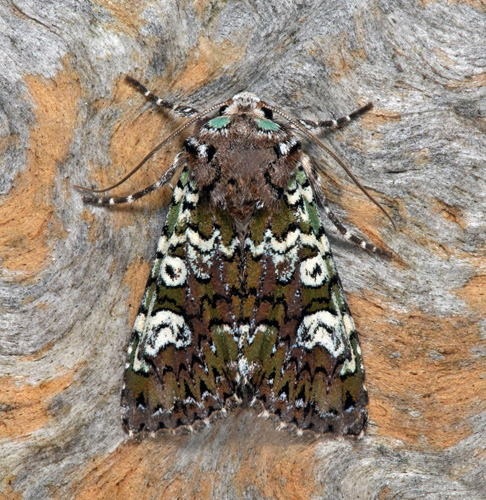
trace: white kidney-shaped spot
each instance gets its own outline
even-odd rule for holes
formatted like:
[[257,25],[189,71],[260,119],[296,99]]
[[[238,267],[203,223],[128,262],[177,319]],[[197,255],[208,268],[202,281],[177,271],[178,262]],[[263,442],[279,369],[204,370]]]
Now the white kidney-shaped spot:
[[169,287],[177,287],[182,286],[185,282],[187,275],[187,270],[186,266],[183,261],[179,257],[169,256],[165,256],[162,260],[161,264],[160,271],[164,284]]
[[308,259],[307,259],[302,262],[300,266],[300,275],[302,283],[306,286],[311,287],[318,287],[323,285],[323,284],[329,276],[327,270],[327,266],[325,261],[320,254],[316,256]]
[[182,316],[169,310],[163,310],[158,312],[148,320],[148,327],[144,337],[144,354],[155,357],[160,350],[171,344],[179,349],[185,347],[191,343],[191,332]]
[[322,310],[304,317],[297,331],[297,345],[302,346],[309,350],[318,345],[325,347],[332,356],[337,357],[344,352],[345,348],[344,343],[347,339],[345,335],[341,318],[325,310]]

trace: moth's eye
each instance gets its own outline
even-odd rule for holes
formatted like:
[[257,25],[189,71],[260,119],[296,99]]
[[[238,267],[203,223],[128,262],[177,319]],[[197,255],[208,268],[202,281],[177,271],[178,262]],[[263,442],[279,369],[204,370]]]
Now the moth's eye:
[[279,124],[271,120],[265,119],[258,119],[258,117],[255,121],[258,128],[264,131],[276,131],[280,130],[280,128]]
[[210,128],[217,129],[221,129],[225,127],[230,123],[231,119],[230,117],[221,116],[212,119],[207,122],[206,126]]
[[225,111],[228,107],[229,106],[225,105],[221,107],[220,107],[219,111],[219,115],[223,115]]
[[265,118],[271,120],[273,119],[273,112],[271,109],[264,107],[261,108],[261,109],[264,114]]

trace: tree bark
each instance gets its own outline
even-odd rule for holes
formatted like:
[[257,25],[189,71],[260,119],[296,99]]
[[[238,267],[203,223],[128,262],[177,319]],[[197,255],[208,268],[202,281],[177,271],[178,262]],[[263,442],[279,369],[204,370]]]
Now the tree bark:
[[[301,1],[295,0],[98,2],[14,0],[0,4],[0,204],[0,499],[33,498],[214,499],[412,499],[485,498],[486,427],[485,217],[486,95],[485,4],[479,0],[402,2],[387,0]],[[184,120],[168,112],[159,112],[123,80],[129,73],[164,98],[203,109],[246,88],[298,118],[324,120],[343,116],[371,100],[375,108],[359,121],[323,138],[391,213],[398,230],[366,199],[340,168],[311,143],[304,147],[327,170],[322,181],[333,208],[350,229],[393,253],[391,261],[371,255],[342,240],[328,223],[332,248],[358,329],[366,368],[370,421],[364,438],[357,440],[324,436],[297,436],[248,409],[237,410],[198,433],[130,440],[121,429],[119,409],[125,351],[171,193],[167,187],[128,207],[101,208],[85,205],[72,185],[108,186],[123,176]],[[182,144],[178,138],[116,192],[128,194],[156,181]]]

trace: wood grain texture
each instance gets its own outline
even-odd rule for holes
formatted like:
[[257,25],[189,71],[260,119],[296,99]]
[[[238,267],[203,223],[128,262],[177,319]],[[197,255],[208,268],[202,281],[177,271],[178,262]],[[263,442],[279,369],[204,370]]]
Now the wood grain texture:
[[[485,5],[482,1],[296,0],[95,2],[14,0],[0,3],[0,499],[191,499],[446,499],[483,499],[486,488],[486,94]],[[325,120],[342,116],[371,100],[376,108],[359,122],[324,138],[391,212],[400,229],[396,231],[335,165],[311,144],[306,148],[316,161],[329,165],[322,181],[335,210],[350,227],[397,255],[390,263],[341,241],[329,225],[330,240],[361,338],[370,398],[370,424],[363,440],[294,436],[248,410],[238,410],[204,431],[186,436],[161,436],[139,442],[128,440],[119,423],[119,402],[126,344],[143,289],[170,193],[166,188],[127,208],[105,209],[85,206],[71,184],[108,185],[130,170],[157,142],[183,122],[170,114],[158,112],[122,80],[127,73],[141,80],[163,97],[204,108],[247,88],[301,118]],[[181,143],[172,144],[116,193],[128,193],[148,185],[161,175]]]

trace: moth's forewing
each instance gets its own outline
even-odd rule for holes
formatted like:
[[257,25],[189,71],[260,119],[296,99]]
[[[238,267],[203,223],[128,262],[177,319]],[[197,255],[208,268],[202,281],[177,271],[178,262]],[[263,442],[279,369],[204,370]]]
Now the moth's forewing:
[[333,260],[328,243],[310,185],[302,168],[297,168],[295,177],[284,194],[280,209],[272,215],[263,210],[256,214],[251,226],[250,240],[245,257],[249,271],[248,295],[247,322],[256,324],[250,331],[242,351],[249,367],[249,382],[254,387],[256,396],[270,413],[276,414],[284,421],[321,432],[332,432],[340,434],[359,434],[365,426],[367,418],[367,395],[364,385],[364,371],[357,335]]
[[199,202],[199,195],[190,177],[189,169],[185,169],[182,173],[173,197],[139,313],[132,333],[122,395],[122,417],[125,427],[131,431],[154,431],[165,428],[172,429],[182,425],[190,425],[224,408],[226,400],[235,393],[235,363],[238,353],[238,347],[229,325],[233,327],[232,294],[227,280],[238,273],[238,258],[232,226],[228,218],[212,216]]

